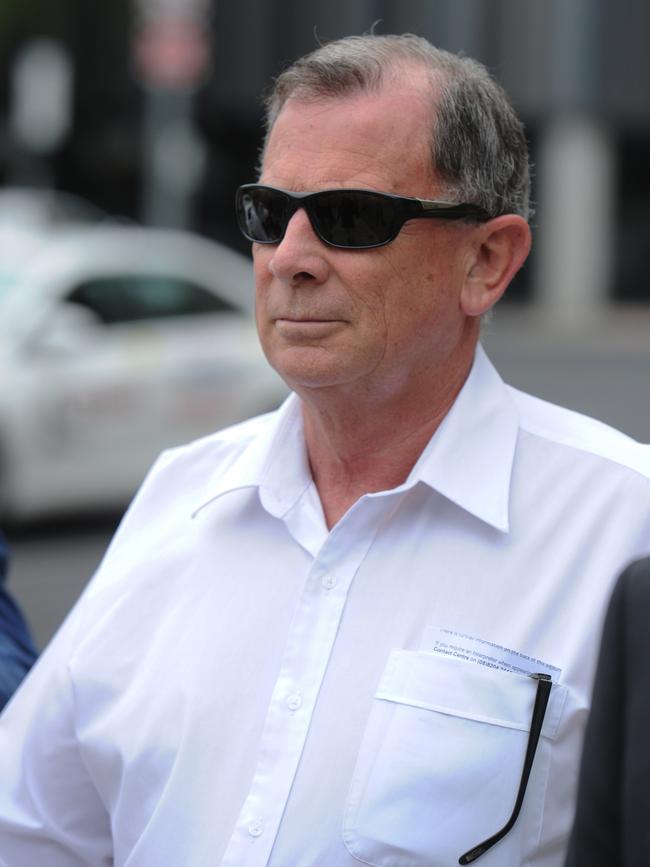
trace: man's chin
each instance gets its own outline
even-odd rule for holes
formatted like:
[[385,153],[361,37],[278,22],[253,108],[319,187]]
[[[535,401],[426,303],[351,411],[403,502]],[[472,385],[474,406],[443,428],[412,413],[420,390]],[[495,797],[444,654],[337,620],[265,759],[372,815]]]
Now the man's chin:
[[272,357],[267,356],[270,363],[290,388],[299,393],[304,390],[333,388],[343,386],[354,378],[352,372],[343,364],[340,356],[321,348],[312,348],[302,347],[288,349]]

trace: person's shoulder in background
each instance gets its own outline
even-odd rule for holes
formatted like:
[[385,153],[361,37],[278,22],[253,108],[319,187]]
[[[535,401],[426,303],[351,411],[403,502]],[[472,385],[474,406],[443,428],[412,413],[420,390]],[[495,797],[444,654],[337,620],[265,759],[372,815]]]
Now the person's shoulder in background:
[[650,863],[650,694],[650,559],[645,558],[630,565],[620,576],[613,591],[604,626],[591,710],[586,731],[575,822],[565,867],[647,867]]
[[37,658],[37,652],[24,617],[17,605],[6,589],[5,585],[8,568],[8,547],[4,536],[0,531],[0,710],[4,707]]

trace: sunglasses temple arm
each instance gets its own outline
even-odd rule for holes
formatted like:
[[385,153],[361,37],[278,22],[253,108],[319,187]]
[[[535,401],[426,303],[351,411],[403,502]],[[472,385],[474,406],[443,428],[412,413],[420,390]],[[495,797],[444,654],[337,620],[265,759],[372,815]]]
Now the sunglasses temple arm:
[[472,863],[508,834],[514,825],[519,815],[521,809],[540,735],[552,685],[551,677],[545,674],[538,673],[530,676],[538,681],[538,682],[529,735],[519,788],[512,815],[502,829],[481,843],[475,846],[460,857],[458,863],[464,865]]

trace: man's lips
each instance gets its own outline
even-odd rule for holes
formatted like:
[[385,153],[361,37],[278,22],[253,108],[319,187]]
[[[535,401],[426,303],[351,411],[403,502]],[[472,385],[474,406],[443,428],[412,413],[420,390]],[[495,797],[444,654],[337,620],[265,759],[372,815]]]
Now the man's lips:
[[275,317],[275,321],[279,321],[293,323],[309,323],[332,322],[343,321],[337,317],[315,316],[302,316],[298,317],[294,316],[280,316]]
[[338,327],[344,324],[344,320],[332,318],[316,317],[278,317],[274,319],[275,327],[280,334],[287,337],[312,339],[326,335]]

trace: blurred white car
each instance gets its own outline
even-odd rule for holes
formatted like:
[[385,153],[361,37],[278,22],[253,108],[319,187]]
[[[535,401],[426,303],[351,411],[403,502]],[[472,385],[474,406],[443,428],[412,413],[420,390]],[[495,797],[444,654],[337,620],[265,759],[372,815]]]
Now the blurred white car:
[[61,191],[43,188],[15,187],[1,187],[0,192],[0,296],[5,285],[15,282],[17,274],[24,270],[26,264],[57,235],[78,226],[96,224],[109,221],[109,215],[86,200]]
[[85,224],[95,224],[109,219],[109,215],[89,201],[63,191],[46,188],[10,186],[0,188],[0,238],[4,230],[29,229],[36,231],[50,231],[66,226]]
[[19,273],[5,274],[0,287],[0,519],[17,521],[81,510],[122,508],[134,493],[148,467],[161,450],[278,406],[288,389],[267,364],[258,343],[252,316],[253,279],[251,262],[237,253],[208,239],[181,232],[130,227],[95,227],[75,230],[57,238]]

